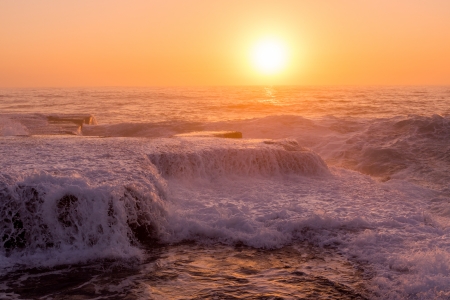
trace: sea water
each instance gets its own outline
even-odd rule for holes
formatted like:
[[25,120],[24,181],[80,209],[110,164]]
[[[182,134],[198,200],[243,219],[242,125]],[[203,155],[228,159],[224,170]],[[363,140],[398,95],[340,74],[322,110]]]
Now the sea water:
[[[449,299],[450,292],[450,87],[255,87],[148,88],[2,89],[0,94],[0,297],[10,299],[300,299]],[[223,131],[240,132],[244,138],[224,138]]]

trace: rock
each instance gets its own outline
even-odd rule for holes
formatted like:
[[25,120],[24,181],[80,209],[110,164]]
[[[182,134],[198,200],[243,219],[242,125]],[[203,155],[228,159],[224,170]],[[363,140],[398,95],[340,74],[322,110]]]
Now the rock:
[[84,124],[89,125],[96,125],[97,123],[95,119],[92,115],[60,115],[56,116],[48,116],[47,119],[50,123],[72,123],[81,126]]
[[208,137],[229,138],[242,138],[242,133],[237,131],[201,131],[197,132],[193,132],[180,134],[178,134],[173,137]]

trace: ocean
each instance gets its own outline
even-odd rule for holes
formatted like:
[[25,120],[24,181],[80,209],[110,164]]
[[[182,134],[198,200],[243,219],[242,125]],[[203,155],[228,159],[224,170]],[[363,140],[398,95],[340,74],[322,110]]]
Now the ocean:
[[362,87],[252,86],[248,87],[74,88],[0,89],[0,299],[450,299],[450,86]]

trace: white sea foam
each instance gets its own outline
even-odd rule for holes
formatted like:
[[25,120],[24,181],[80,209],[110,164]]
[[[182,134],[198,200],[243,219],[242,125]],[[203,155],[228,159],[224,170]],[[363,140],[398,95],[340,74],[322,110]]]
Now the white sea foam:
[[164,176],[183,178],[188,181],[199,177],[208,178],[221,178],[225,176],[266,176],[286,174],[294,174],[315,175],[328,173],[328,168],[321,158],[313,152],[298,145],[295,140],[237,140],[206,138],[191,139],[187,138],[165,139],[163,143],[159,145],[148,156],[150,160]]
[[[0,148],[2,169],[0,192],[1,204],[0,209],[1,223],[0,230],[2,241],[0,248],[1,266],[8,267],[18,264],[33,266],[75,263],[97,258],[112,257],[129,258],[140,254],[140,250],[134,246],[140,241],[157,237],[165,222],[165,181],[161,179],[152,165],[146,160],[139,156],[120,159],[126,149],[115,152],[110,148],[103,151],[97,151],[93,156],[89,153],[97,147],[91,140],[76,146],[77,140],[36,138],[34,139],[10,139],[5,141],[7,146]],[[73,147],[65,147],[66,142],[73,143]],[[120,158],[115,161],[112,157]]]
[[[357,173],[334,168],[332,177],[313,177],[295,176],[288,178],[249,178],[223,179],[213,182],[189,183],[174,179],[169,180],[170,198],[173,204],[169,206],[169,226],[171,234],[164,237],[167,241],[174,242],[184,240],[202,241],[206,243],[218,241],[228,244],[243,244],[260,248],[276,248],[302,239],[322,246],[335,247],[351,260],[356,260],[370,263],[372,289],[381,299],[404,297],[410,294],[416,294],[423,298],[433,297],[436,291],[446,293],[450,278],[448,271],[450,267],[448,234],[450,229],[436,226],[432,215],[426,213],[426,199],[434,192],[400,181],[393,181],[381,184]],[[422,262],[421,258],[429,260],[431,265]],[[419,278],[427,278],[426,282]]]
[[[3,264],[10,266],[18,262],[30,265],[72,263],[100,257],[114,256],[125,257],[136,255],[139,251],[133,246],[139,241],[144,242],[149,239],[166,237],[174,234],[167,218],[167,196],[166,181],[160,177],[160,173],[177,177],[183,177],[188,181],[217,179],[221,176],[267,176],[296,174],[313,175],[327,174],[328,170],[323,161],[314,153],[302,148],[294,141],[239,141],[197,138],[193,139],[185,138],[152,140],[97,139],[35,137],[28,139],[11,138],[3,141],[0,149],[2,166],[0,215],[2,220],[2,243],[0,249],[3,254]],[[170,160],[160,158],[169,154]]]

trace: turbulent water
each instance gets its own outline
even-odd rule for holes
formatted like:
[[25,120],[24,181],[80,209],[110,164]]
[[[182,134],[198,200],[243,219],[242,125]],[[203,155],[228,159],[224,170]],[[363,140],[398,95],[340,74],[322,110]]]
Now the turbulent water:
[[0,89],[0,298],[22,299],[304,299],[450,299],[450,87],[218,87],[205,88]]

